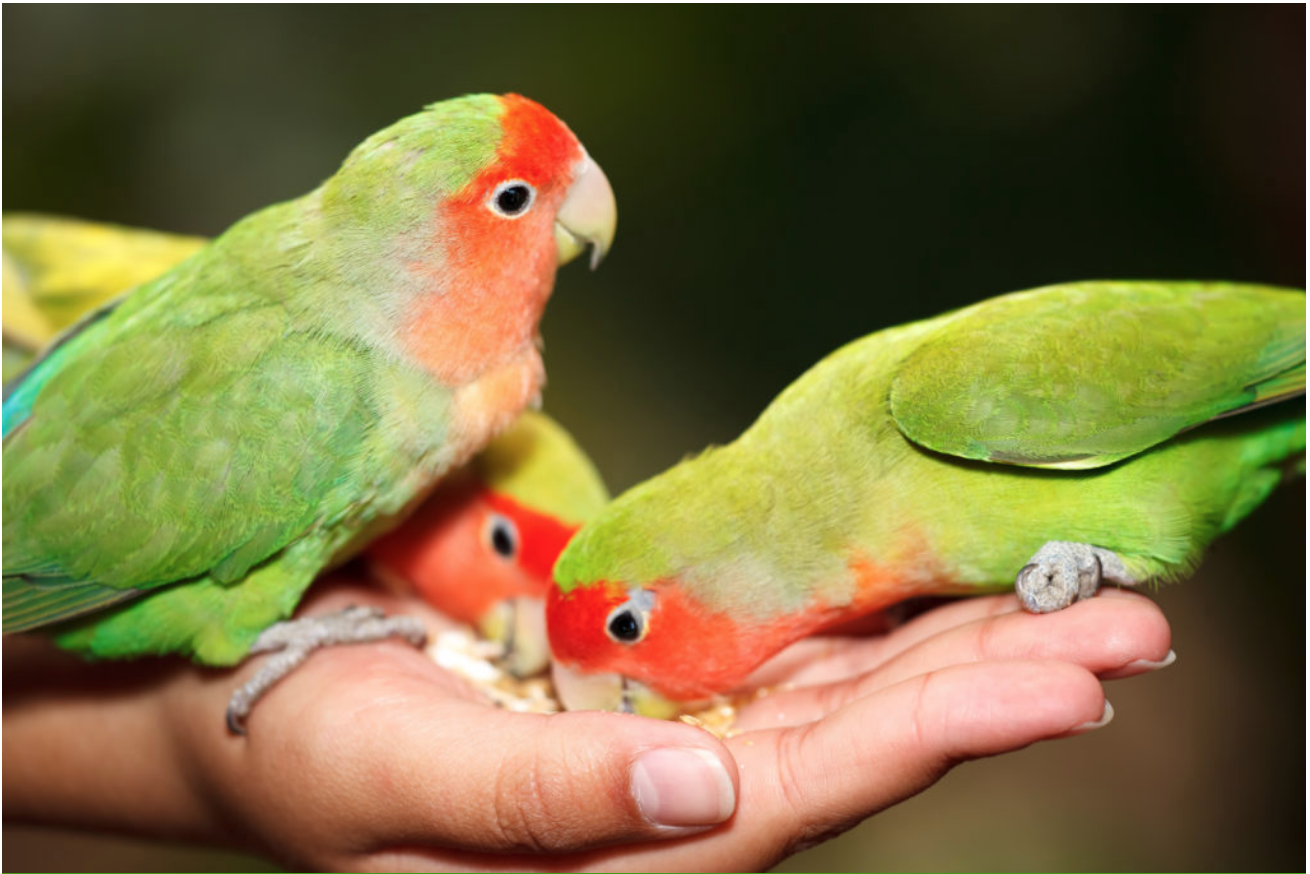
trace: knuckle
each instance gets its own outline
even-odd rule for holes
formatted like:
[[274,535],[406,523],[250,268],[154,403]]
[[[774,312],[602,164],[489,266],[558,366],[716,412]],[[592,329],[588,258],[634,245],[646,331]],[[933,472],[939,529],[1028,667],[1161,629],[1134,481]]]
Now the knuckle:
[[914,697],[914,702],[911,709],[912,717],[910,723],[909,737],[914,749],[928,749],[930,740],[925,720],[925,703],[927,696],[927,691],[933,676],[931,672],[920,677]]
[[559,777],[541,754],[533,752],[507,758],[500,766],[495,787],[493,806],[494,824],[504,848],[517,852],[553,852],[568,848],[571,836],[569,811],[560,810],[557,801],[563,795],[558,790]]
[[805,754],[812,728],[808,724],[784,733],[779,740],[777,755],[778,792],[788,819],[803,824],[811,812],[805,785],[814,778],[813,768],[805,763]]
[[927,768],[934,772],[943,773],[968,758],[960,742],[960,734],[956,727],[968,717],[955,704],[938,671],[932,671],[920,677],[913,704],[910,737],[913,749],[918,750]]
[[820,713],[831,713],[843,707],[860,694],[860,684],[836,683],[831,683],[813,688],[812,693],[816,698]]
[[1002,636],[1005,629],[1009,624],[1009,614],[993,614],[985,618],[976,625],[976,632],[973,638],[973,651],[972,655],[974,661],[985,661],[1002,653]]
[[839,810],[831,809],[821,801],[822,795],[806,792],[805,787],[815,781],[816,775],[812,760],[811,737],[813,723],[786,733],[780,740],[778,748],[778,791],[781,799],[785,826],[774,831],[781,837],[781,845],[776,852],[779,859],[816,846],[845,831],[854,823]]

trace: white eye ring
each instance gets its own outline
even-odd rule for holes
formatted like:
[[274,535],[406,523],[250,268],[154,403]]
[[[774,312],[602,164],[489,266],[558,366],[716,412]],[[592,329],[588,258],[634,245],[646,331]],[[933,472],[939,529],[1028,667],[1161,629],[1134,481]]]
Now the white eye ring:
[[535,202],[536,188],[522,179],[513,179],[501,183],[494,189],[487,201],[487,207],[498,216],[509,219],[516,219],[526,214]]
[[625,645],[633,645],[643,640],[649,629],[650,614],[655,604],[655,592],[645,589],[632,589],[628,599],[610,612],[605,621],[605,632],[612,641]]
[[505,560],[512,560],[517,557],[520,546],[520,540],[516,525],[512,520],[498,513],[493,513],[487,519],[484,529],[484,539],[487,545],[496,555]]

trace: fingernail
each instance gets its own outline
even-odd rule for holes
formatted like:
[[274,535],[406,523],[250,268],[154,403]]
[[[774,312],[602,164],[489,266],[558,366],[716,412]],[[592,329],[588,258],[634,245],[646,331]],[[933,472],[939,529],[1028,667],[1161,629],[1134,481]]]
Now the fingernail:
[[1143,659],[1138,659],[1126,664],[1124,668],[1136,668],[1148,671],[1158,670],[1173,664],[1177,658],[1176,652],[1171,649],[1163,659],[1158,661]]
[[1108,699],[1104,703],[1104,708],[1102,716],[1097,720],[1081,724],[1071,729],[1069,733],[1072,735],[1076,735],[1088,732],[1104,727],[1112,721],[1114,714],[1114,710]]
[[663,748],[643,752],[634,763],[631,774],[631,789],[641,811],[652,823],[668,826],[706,826],[722,822],[731,816],[735,807],[735,791],[731,780],[720,759],[708,750],[688,748]]

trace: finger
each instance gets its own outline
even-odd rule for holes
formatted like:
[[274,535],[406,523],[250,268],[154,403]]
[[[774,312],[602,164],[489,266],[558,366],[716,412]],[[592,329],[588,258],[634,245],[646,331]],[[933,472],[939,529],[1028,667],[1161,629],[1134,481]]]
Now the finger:
[[[743,729],[764,725],[794,724],[817,719],[862,696],[910,678],[959,663],[1016,660],[1049,660],[1073,663],[1097,675],[1127,676],[1167,664],[1170,636],[1168,624],[1158,607],[1145,598],[1113,596],[1084,601],[1056,614],[1036,615],[1021,612],[1003,613],[950,628],[925,639],[858,678],[782,692],[757,700],[741,715],[737,725]],[[847,652],[843,669],[848,671],[859,653]]]
[[728,742],[742,771],[741,810],[767,812],[756,828],[767,856],[755,863],[764,868],[797,849],[834,836],[862,820],[927,788],[957,763],[1022,748],[1038,740],[1061,737],[1089,730],[1107,713],[1101,685],[1091,673],[1073,665],[1055,662],[995,662],[954,666],[893,685],[854,702],[818,722],[799,727],[747,733]]
[[604,713],[514,714],[448,693],[441,670],[397,649],[389,654],[380,647],[356,647],[318,654],[281,686],[252,717],[248,765],[287,798],[315,798],[314,811],[295,813],[301,845],[350,839],[356,866],[373,853],[400,848],[509,853],[557,853],[584,850],[618,842],[679,837],[710,828],[731,816],[736,804],[736,765],[721,743],[704,731],[678,723]]
[[971,597],[950,602],[926,612],[885,634],[870,638],[826,635],[814,636],[798,642],[777,655],[751,676],[748,686],[755,687],[787,684],[800,686],[831,682],[864,673],[918,643],[946,629],[987,617],[1021,610],[1017,598],[1011,595]]
[[1162,612],[1152,601],[1136,596],[1110,596],[1082,601],[1054,614],[1037,615],[1022,611],[1004,612],[946,629],[911,646],[879,668],[876,688],[963,661],[1019,660],[1068,661],[1097,674],[1121,670],[1140,660],[1161,660],[1169,650],[1170,628]]
[[[1036,617],[1021,609],[1013,594],[969,599],[948,604],[924,614],[883,638],[872,639],[815,637],[800,642],[782,653],[753,676],[751,685],[774,685],[785,684],[801,686],[838,681],[870,671],[943,632],[978,622],[1011,615]],[[1120,603],[1126,601],[1147,605],[1158,612],[1154,602],[1138,594],[1110,588],[1085,603]],[[1162,665],[1146,663],[1138,666],[1126,666],[1120,673],[1103,675],[1104,679],[1130,676],[1151,670]],[[1043,616],[1061,616],[1067,610]],[[1171,661],[1165,653],[1159,659]]]
[[[945,630],[981,619],[987,619],[1008,614],[1032,615],[1023,610],[1013,592],[1003,594],[964,598],[921,614],[893,633],[895,640],[892,645],[896,651],[903,651]],[[1141,594],[1117,588],[1104,588],[1092,599],[1078,603],[1105,601],[1126,600],[1150,604],[1155,603]]]

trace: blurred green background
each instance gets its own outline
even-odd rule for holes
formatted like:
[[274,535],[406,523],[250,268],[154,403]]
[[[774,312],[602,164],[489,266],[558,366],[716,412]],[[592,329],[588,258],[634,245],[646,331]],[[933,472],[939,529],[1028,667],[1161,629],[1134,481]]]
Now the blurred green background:
[[[189,233],[216,234],[243,214],[315,187],[364,136],[430,101],[472,91],[522,91],[568,121],[611,178],[622,215],[615,250],[600,272],[564,269],[546,317],[547,408],[575,432],[616,492],[742,430],[780,389],[830,350],[867,332],[1015,289],[1086,278],[1224,278],[1305,286],[1305,6],[883,7],[115,7],[6,5],[3,10],[3,208],[62,213]],[[930,791],[783,865],[784,869],[1304,870],[1305,865],[1305,491],[1300,483],[1285,489],[1234,535],[1217,545],[1197,578],[1158,595],[1173,623],[1180,662],[1162,673],[1110,686],[1118,717],[1104,732],[962,767]],[[241,865],[239,859],[6,825],[5,869],[203,870]]]

